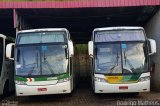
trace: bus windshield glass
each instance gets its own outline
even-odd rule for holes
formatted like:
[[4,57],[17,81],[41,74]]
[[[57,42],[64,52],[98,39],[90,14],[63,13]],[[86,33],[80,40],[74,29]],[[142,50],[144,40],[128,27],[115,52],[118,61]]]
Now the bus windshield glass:
[[45,45],[44,44],[37,46],[38,45],[23,46],[17,47],[16,52],[17,56],[16,57],[16,75],[21,76],[36,76],[55,75],[59,74],[66,73],[68,68],[68,61],[66,53],[67,45],[61,45],[63,44],[55,45]]
[[118,43],[114,44],[108,43],[102,43],[96,44],[95,51],[95,71],[96,73],[105,74],[122,74],[143,73],[148,71],[148,63],[146,50],[147,51],[145,47],[145,43],[139,43],[133,42],[135,43],[128,42],[130,43]]
[[16,43],[19,44],[30,44],[41,43],[45,43],[60,42],[66,42],[67,36],[66,32],[64,31],[50,31],[46,32],[36,32],[20,33],[18,34]]

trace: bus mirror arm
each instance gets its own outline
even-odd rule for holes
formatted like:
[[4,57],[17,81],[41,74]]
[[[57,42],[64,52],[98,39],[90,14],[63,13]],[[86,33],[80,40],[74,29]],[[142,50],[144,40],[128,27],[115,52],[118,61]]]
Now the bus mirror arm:
[[155,53],[149,53],[148,55],[150,56],[154,54]]
[[11,61],[12,60],[14,60],[14,58],[6,58]]
[[10,60],[14,60],[14,56],[13,58],[12,55],[14,53],[11,53],[15,51],[11,49],[14,49],[14,45],[16,44],[12,43],[11,43],[7,45],[6,48],[6,58],[8,58]]

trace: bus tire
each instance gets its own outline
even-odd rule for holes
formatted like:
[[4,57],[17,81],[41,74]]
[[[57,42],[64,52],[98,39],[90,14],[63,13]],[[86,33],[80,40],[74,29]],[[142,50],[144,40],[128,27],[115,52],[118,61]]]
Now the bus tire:
[[8,96],[9,88],[9,82],[7,80],[6,82],[3,89],[3,97],[7,97]]
[[95,84],[93,82],[92,87],[92,91],[95,96],[98,96],[98,93],[95,92]]

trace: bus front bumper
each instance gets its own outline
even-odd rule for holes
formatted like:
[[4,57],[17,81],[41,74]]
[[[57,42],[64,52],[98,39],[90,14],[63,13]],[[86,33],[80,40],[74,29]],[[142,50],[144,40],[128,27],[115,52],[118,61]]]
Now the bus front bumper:
[[21,85],[17,85],[16,83],[16,95],[19,96],[25,96],[36,95],[40,95],[55,94],[66,94],[71,93],[71,81],[66,81],[68,82],[58,83],[54,85],[39,86],[35,86]]
[[150,90],[150,82],[149,80],[147,81],[139,82],[135,83],[123,84],[111,84],[103,82],[95,82],[95,93],[127,93],[142,92],[149,92]]

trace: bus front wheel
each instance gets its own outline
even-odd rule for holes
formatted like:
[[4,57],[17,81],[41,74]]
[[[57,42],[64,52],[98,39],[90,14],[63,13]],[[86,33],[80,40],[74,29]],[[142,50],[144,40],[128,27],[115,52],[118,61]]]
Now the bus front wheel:
[[7,81],[4,86],[3,91],[3,97],[6,97],[8,95],[9,89],[9,85],[8,81]]

